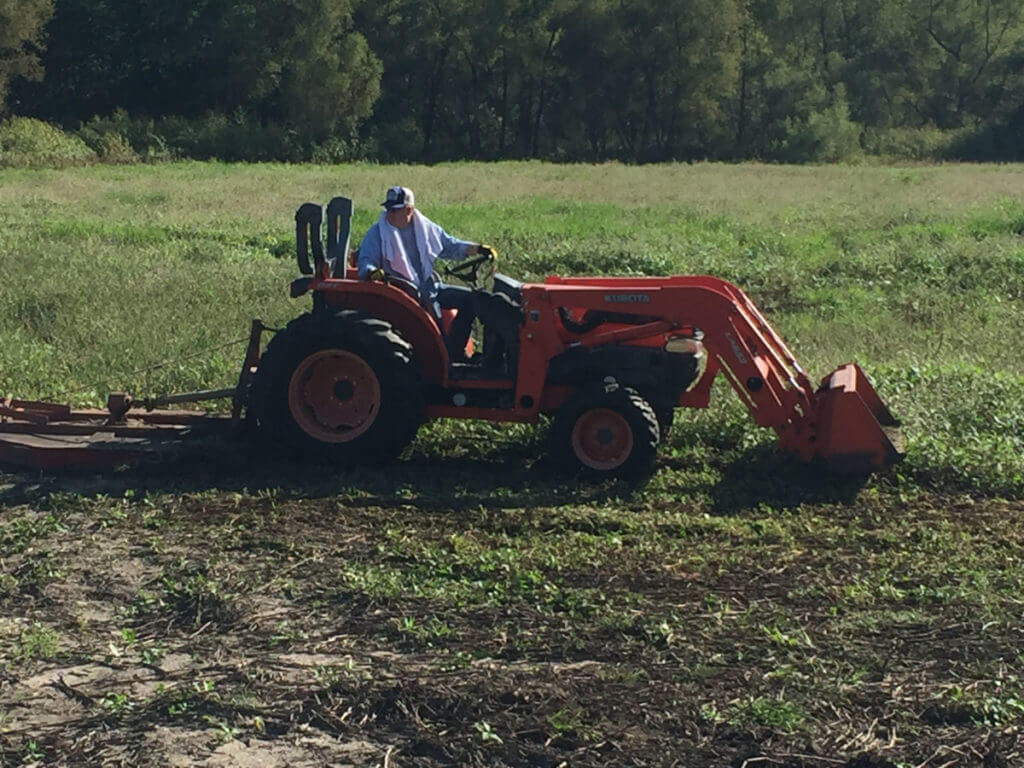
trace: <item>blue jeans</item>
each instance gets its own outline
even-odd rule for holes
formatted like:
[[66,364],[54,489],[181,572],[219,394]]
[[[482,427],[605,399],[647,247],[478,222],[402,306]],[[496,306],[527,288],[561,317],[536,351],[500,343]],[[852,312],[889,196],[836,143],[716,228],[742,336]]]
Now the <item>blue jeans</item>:
[[435,301],[434,301],[436,316],[440,323],[441,309],[457,309],[457,314],[448,332],[445,336],[445,343],[450,359],[457,360],[464,358],[466,344],[469,338],[475,315],[473,304],[473,293],[470,288],[461,286],[451,286],[441,283]]

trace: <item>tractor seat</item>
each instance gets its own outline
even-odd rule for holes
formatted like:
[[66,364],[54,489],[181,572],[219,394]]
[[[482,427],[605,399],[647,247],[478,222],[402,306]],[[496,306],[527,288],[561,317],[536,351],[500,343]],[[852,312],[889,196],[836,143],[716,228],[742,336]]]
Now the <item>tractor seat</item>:
[[494,279],[493,292],[502,294],[506,296],[518,305],[522,302],[522,289],[523,283],[500,273],[494,273]]

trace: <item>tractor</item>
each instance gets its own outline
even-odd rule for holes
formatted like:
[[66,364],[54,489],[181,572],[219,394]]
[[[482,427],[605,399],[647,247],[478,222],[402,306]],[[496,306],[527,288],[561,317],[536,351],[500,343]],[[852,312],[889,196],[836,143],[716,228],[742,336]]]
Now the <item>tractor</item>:
[[450,360],[443,340],[453,311],[437,316],[421,303],[415,286],[393,276],[382,282],[360,280],[349,255],[352,200],[337,196],[325,207],[307,202],[296,211],[296,257],[301,276],[290,285],[293,298],[312,295],[312,307],[274,335],[255,365],[247,395],[248,414],[265,437],[299,455],[342,464],[392,459],[408,445],[424,420],[442,418],[480,419],[495,422],[536,422],[543,416],[551,417],[550,450],[553,459],[595,476],[640,475],[651,469],[659,443],[671,428],[675,409],[707,407],[714,378],[721,371],[759,425],[776,430],[782,448],[806,461],[821,460],[838,469],[856,471],[885,468],[899,459],[897,423],[856,364],[843,365],[814,387],[785,344],[745,293],[726,281],[709,276],[633,277],[548,277],[541,283],[523,284],[497,272],[487,277],[491,289],[479,288],[487,257],[471,258],[448,270],[474,287],[474,309],[483,329],[482,347],[461,363]]
[[[774,429],[784,452],[843,471],[860,472],[885,468],[902,458],[900,427],[857,364],[842,365],[815,386],[760,311],[737,286],[710,276],[630,277],[548,277],[541,283],[523,284],[501,274],[489,275],[490,289],[480,288],[483,258],[465,260],[449,271],[475,287],[472,306],[483,327],[481,351],[467,347],[467,361],[451,361],[444,342],[454,312],[433,313],[413,285],[395,277],[379,282],[361,280],[348,257],[352,201],[337,196],[326,207],[326,248],[324,241],[325,208],[308,202],[296,211],[296,255],[300,276],[291,283],[292,297],[312,295],[312,307],[276,333],[261,353],[264,324],[254,319],[236,387],[134,399],[126,392],[110,393],[106,409],[75,409],[59,403],[0,397],[0,462],[40,469],[112,467],[175,450],[180,444],[224,434],[247,434],[246,425],[295,454],[330,463],[381,462],[401,453],[425,419],[464,418],[503,422],[536,422],[543,416],[551,417],[550,451],[555,460],[598,477],[642,474],[651,468],[659,444],[671,428],[675,409],[707,407],[714,379],[721,372],[759,425]],[[165,406],[231,398],[231,413],[160,409]]]

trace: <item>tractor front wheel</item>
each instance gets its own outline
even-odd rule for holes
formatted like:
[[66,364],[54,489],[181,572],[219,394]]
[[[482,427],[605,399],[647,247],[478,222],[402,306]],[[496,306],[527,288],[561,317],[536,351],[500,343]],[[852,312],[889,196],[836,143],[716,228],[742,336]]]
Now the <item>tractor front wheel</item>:
[[617,475],[636,476],[650,471],[660,438],[658,419],[650,405],[634,390],[614,384],[596,391],[584,392],[569,400],[555,415],[551,436],[553,456],[561,462],[597,477]]
[[412,440],[423,418],[423,396],[410,346],[394,332],[388,323],[354,312],[341,312],[335,315],[306,314],[294,320],[273,338],[260,359],[249,405],[262,432],[268,439],[305,458],[328,462],[349,463],[390,460]]

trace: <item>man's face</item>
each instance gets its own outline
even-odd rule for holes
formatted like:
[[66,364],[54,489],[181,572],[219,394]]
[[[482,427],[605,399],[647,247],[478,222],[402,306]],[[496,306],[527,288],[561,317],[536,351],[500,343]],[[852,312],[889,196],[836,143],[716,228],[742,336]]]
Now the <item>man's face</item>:
[[388,210],[386,214],[386,219],[389,224],[397,228],[401,229],[409,225],[413,217],[414,208],[410,207],[399,208]]

